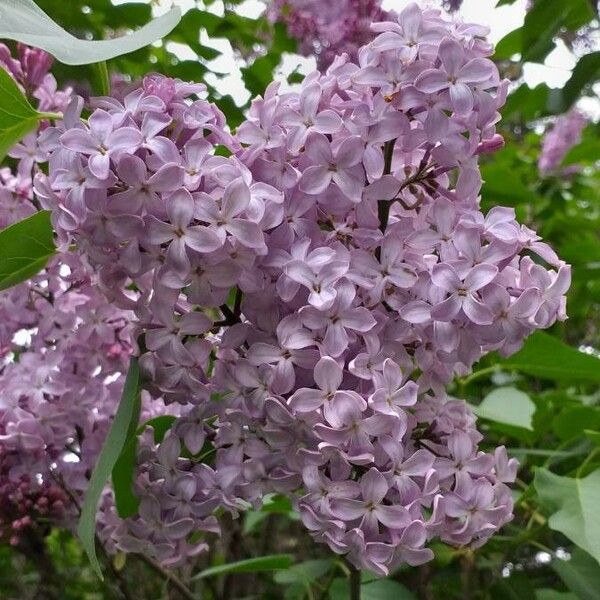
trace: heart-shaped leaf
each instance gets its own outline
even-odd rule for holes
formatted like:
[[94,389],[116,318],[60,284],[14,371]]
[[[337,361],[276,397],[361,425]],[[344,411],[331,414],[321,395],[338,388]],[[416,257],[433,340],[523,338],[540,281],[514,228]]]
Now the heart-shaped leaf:
[[527,394],[515,388],[509,387],[503,387],[495,390],[488,394],[478,406],[472,407],[476,415],[482,418],[496,422],[516,427],[533,430],[532,423],[532,419],[536,406]]
[[542,501],[553,513],[550,517],[548,523],[551,528],[562,533],[600,562],[600,521],[598,517],[598,508],[600,504],[600,468],[584,478],[572,478],[558,476],[543,468],[538,468],[535,475],[535,487]]

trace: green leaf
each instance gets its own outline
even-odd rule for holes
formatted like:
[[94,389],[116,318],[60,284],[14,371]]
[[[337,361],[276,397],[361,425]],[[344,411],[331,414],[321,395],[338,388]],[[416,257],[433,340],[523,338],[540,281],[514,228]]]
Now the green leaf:
[[594,5],[594,0],[568,0],[566,3],[570,6],[570,10],[564,22],[564,27],[570,31],[576,31],[588,23],[596,17],[596,11]]
[[83,65],[103,61],[132,52],[160,40],[176,26],[181,18],[181,10],[176,7],[137,30],[117,38],[109,40],[89,41],[76,38],[62,28],[55,22],[31,0],[0,0],[0,38],[15,40],[45,50],[61,62],[70,65]]
[[248,67],[241,67],[242,76],[246,87],[253,95],[261,95],[269,84],[273,79],[273,71],[277,68],[279,61],[279,56],[268,54],[258,58]]
[[600,160],[600,141],[599,137],[600,131],[596,125],[591,125],[586,128],[583,141],[571,149],[563,159],[562,165],[581,164],[594,164]]
[[130,428],[127,433],[127,441],[112,470],[112,480],[115,503],[118,515],[123,519],[135,515],[139,507],[139,500],[133,491],[133,485],[137,454],[138,440],[135,430],[138,421],[133,419],[130,425],[134,425],[133,432]]
[[331,559],[318,559],[303,562],[292,566],[275,574],[274,579],[276,583],[287,585],[296,584],[301,584],[305,586],[309,586],[322,576],[329,572],[333,564]]
[[171,34],[170,40],[186,44],[199,56],[208,60],[216,59],[221,53],[218,50],[202,45],[199,40],[199,33],[200,29],[209,29],[214,26],[213,19],[220,20],[216,15],[195,8],[186,12],[183,16],[176,30]]
[[522,349],[511,357],[501,362],[502,365],[543,379],[549,379],[558,381],[600,383],[600,359],[580,351],[565,344],[556,338],[544,332],[537,332],[528,339]]
[[271,555],[243,560],[237,562],[214,566],[207,569],[193,576],[192,580],[204,579],[204,578],[234,573],[241,573],[271,571],[275,570],[286,569],[292,564],[293,556],[286,554]]
[[50,221],[50,213],[46,211],[41,211],[0,231],[0,291],[22,282],[32,277],[45,267],[49,259],[56,252],[53,240],[53,232]]
[[234,128],[244,121],[245,117],[242,109],[238,107],[231,95],[225,95],[215,100],[215,102],[219,108],[224,114],[230,127]]
[[261,510],[268,513],[285,514],[295,513],[291,499],[286,496],[278,494],[270,494],[264,498]]
[[446,567],[451,564],[454,559],[459,555],[459,551],[457,549],[439,541],[432,541],[429,546],[434,553],[435,557],[435,564],[441,567]]
[[287,30],[284,24],[279,22],[274,24],[273,29],[273,38],[270,51],[279,54],[284,52],[295,53],[297,50],[297,41],[288,35]]
[[556,458],[568,458],[576,456],[580,456],[588,453],[587,450],[576,450],[568,451],[554,450],[535,448],[528,448],[510,447],[508,450],[510,455],[521,456],[538,456]]
[[[485,200],[492,203],[492,206],[500,204],[514,206],[535,201],[535,196],[519,177],[517,173],[507,165],[500,164],[496,161],[487,163],[482,166],[482,176],[484,183],[482,194]],[[511,185],[507,186],[506,181],[511,181]]]
[[583,406],[568,407],[553,419],[552,428],[555,434],[563,441],[567,441],[576,438],[580,438],[582,430],[589,428],[593,429],[600,426],[600,411],[599,407]]
[[600,600],[600,567],[596,561],[588,554],[579,548],[575,548],[571,555],[570,559],[566,560],[556,559],[552,561],[552,567],[558,574],[565,584],[576,596],[580,600]]
[[496,389],[486,396],[478,406],[472,406],[473,410],[478,417],[508,425],[533,430],[532,423],[532,418],[536,408],[534,403],[527,394],[515,388],[509,387],[504,387]]
[[138,2],[127,2],[114,6],[110,6],[107,10],[105,17],[104,24],[113,29],[118,29],[123,27],[125,22],[128,27],[135,26],[141,27],[149,21],[152,17],[152,8],[150,4],[141,4]]
[[153,427],[153,432],[154,442],[157,444],[161,443],[167,433],[177,419],[174,415],[162,415],[161,416],[155,417],[142,424],[138,429],[137,433],[138,435],[142,434],[146,427]]
[[551,528],[562,533],[600,562],[600,519],[598,519],[598,508],[600,504],[600,468],[584,478],[572,478],[558,476],[543,468],[537,468],[535,475],[534,484],[542,503],[553,512],[549,519],[548,524]]
[[522,84],[513,92],[508,97],[507,102],[502,111],[504,118],[520,121],[527,121],[536,119],[546,115],[549,111],[549,99],[551,90],[544,84],[540,84],[531,89],[527,84]]
[[523,61],[542,62],[554,47],[553,40],[554,35],[559,29],[569,11],[566,0],[546,0],[542,2],[536,2],[526,15],[523,27],[522,48],[521,54]]
[[102,574],[96,554],[95,543],[97,506],[105,485],[120,454],[125,444],[133,422],[137,422],[140,398],[139,389],[139,367],[137,358],[132,357],[130,363],[123,390],[122,397],[111,426],[93,471],[85,497],[77,529],[78,535],[96,573],[102,580]]
[[511,5],[518,1],[516,0],[498,0],[496,7],[499,7],[505,5]]
[[522,47],[522,37],[523,35],[522,28],[519,28],[510,32],[499,41],[496,46],[494,56],[494,60],[509,60],[513,55],[520,54]]
[[566,112],[578,99],[586,87],[595,83],[600,77],[600,51],[587,54],[580,58],[577,64],[573,70],[572,75],[563,88],[561,96],[562,108]]
[[7,153],[11,148],[31,131],[35,129],[41,116],[29,103],[13,79],[4,69],[0,67],[0,160],[4,159]]
[[522,50],[522,61],[542,62],[554,47],[553,39],[562,27],[574,30],[584,25],[595,16],[589,0],[538,0],[527,13],[523,27]]
[[265,521],[268,518],[269,514],[258,510],[249,510],[244,513],[243,527],[242,531],[244,535],[248,535],[253,533],[261,523]]
[[133,483],[135,470],[139,437],[147,427],[153,427],[153,437],[156,444],[161,443],[166,433],[172,426],[177,417],[170,415],[162,415],[149,420],[138,427],[139,411],[138,409],[138,417],[132,420],[130,429],[127,434],[127,441],[112,471],[112,480],[116,507],[119,517],[126,518],[136,514],[139,507],[139,500],[133,491]]
[[[361,585],[360,596],[361,600],[416,600],[416,596],[404,586],[394,580],[388,579],[378,579]],[[347,578],[336,578],[332,583],[329,592],[329,596],[330,600],[348,600],[350,597],[349,582]]]
[[259,510],[249,510],[244,513],[244,518],[243,533],[248,534],[253,532],[259,524],[263,522],[271,514],[276,514],[283,515],[291,520],[299,520],[299,514],[294,511],[291,500],[287,496],[268,494],[263,500],[263,504]]

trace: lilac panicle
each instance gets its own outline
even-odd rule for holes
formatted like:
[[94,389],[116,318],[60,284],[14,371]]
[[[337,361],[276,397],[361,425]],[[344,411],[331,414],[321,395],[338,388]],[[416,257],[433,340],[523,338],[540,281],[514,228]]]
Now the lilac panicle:
[[[502,207],[481,213],[479,155],[503,147],[495,126],[508,89],[492,61],[485,27],[447,21],[441,11],[410,5],[392,18],[374,23],[369,40],[352,55],[338,55],[324,72],[310,73],[297,91],[283,94],[275,82],[253,102],[246,121],[232,134],[218,108],[203,99],[204,87],[152,74],[123,98],[94,99],[95,109],[87,120],[80,117],[82,102],[73,97],[62,121],[45,130],[38,142],[49,155],[49,171],[35,174],[36,201],[51,211],[59,240],[93,267],[97,289],[114,309],[125,312],[147,384],[148,410],[177,414],[175,425],[158,445],[147,431],[140,444],[135,490],[141,501],[139,514],[119,521],[109,498],[102,506],[101,535],[110,549],[147,552],[166,565],[177,565],[206,548],[204,537],[191,532],[217,533],[216,507],[233,513],[258,505],[266,493],[288,494],[313,537],[361,567],[383,575],[404,562],[415,566],[431,559],[430,540],[479,547],[512,517],[511,483],[517,466],[502,447],[490,454],[480,450],[475,416],[463,401],[447,395],[452,379],[469,374],[478,360],[489,352],[514,353],[530,333],[566,318],[565,298],[571,270],[534,232],[516,221],[514,210]],[[35,427],[21,438],[33,442],[40,434]]]

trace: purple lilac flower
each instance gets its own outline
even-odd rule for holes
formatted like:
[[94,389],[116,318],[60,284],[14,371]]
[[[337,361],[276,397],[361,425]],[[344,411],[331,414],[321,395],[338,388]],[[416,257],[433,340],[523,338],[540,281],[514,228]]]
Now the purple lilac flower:
[[[145,551],[165,565],[181,564],[207,547],[204,538],[218,531],[215,508],[237,515],[245,506],[259,506],[263,495],[274,492],[293,497],[304,524],[315,538],[360,567],[384,574],[402,563],[419,564],[432,558],[428,544],[435,539],[462,546],[482,544],[512,517],[512,500],[508,487],[516,468],[503,449],[482,453],[475,418],[464,401],[447,396],[445,389],[457,375],[465,376],[487,352],[514,353],[530,333],[566,317],[564,294],[570,283],[570,269],[534,232],[519,225],[512,210],[498,207],[484,216],[479,207],[479,155],[502,147],[495,126],[507,90],[491,60],[485,27],[447,21],[441,11],[410,5],[392,20],[375,23],[372,37],[354,56],[338,55],[325,72],[309,74],[299,91],[281,94],[274,83],[256,100],[235,136],[228,132],[223,114],[207,101],[191,97],[203,88],[154,74],[122,99],[102,100],[86,124],[79,117],[81,103],[74,98],[63,122],[47,129],[38,145],[49,153],[49,169],[34,175],[37,200],[53,211],[58,236],[95,269],[99,289],[116,310],[125,311],[142,349],[140,363],[157,412],[178,415],[173,428],[158,444],[148,432],[141,442],[135,487],[144,509],[122,522],[108,499],[103,505],[100,534],[114,550]],[[6,436],[38,447],[55,425],[24,418]],[[64,175],[72,166],[87,184]],[[191,459],[208,453],[211,459],[202,465]],[[225,145],[231,156],[215,151]]]
[[267,10],[267,15],[270,20],[284,23],[290,36],[298,40],[300,52],[305,55],[316,55],[321,69],[328,67],[337,55],[344,53],[355,59],[361,46],[373,39],[370,25],[374,22],[384,20],[390,15],[381,8],[381,0],[341,0],[335,4],[325,5],[317,0],[273,0]]
[[539,170],[542,175],[547,175],[556,170],[570,149],[580,143],[583,130],[587,124],[587,118],[577,110],[575,109],[558,118],[551,129],[546,133],[542,141],[542,148],[538,163]]

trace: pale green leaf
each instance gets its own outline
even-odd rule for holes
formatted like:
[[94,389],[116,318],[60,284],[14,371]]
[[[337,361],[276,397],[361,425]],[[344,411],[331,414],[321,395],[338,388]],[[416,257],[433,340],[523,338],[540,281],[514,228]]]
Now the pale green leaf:
[[527,394],[515,388],[509,387],[503,387],[494,390],[484,398],[482,402],[477,406],[472,407],[474,412],[478,417],[507,425],[523,428],[529,430],[533,430],[532,423],[532,419],[536,406]]
[[17,41],[45,50],[61,62],[70,65],[85,65],[103,61],[132,52],[155,42],[170,33],[181,19],[181,10],[176,7],[137,30],[113,39],[96,41],[80,40],[66,31],[55,22],[31,0],[0,0],[0,37]]
[[573,478],[558,476],[543,468],[536,469],[534,484],[540,499],[545,506],[552,511],[548,524],[553,529],[562,533],[600,562],[600,520],[598,516],[598,509],[600,505],[600,468],[584,478]]

